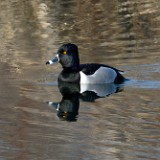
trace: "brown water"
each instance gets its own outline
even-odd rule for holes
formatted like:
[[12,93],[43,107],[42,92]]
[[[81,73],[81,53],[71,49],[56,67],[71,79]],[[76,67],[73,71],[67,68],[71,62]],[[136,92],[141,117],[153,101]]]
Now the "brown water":
[[[116,1],[102,0],[88,0],[84,1],[76,0],[44,0],[15,0],[11,1],[7,0],[1,0],[0,3],[0,109],[0,160],[65,160],[95,160],[99,159],[104,160],[156,160],[160,159],[160,54],[160,1],[156,0],[120,0]],[[102,63],[116,67],[125,71],[124,76],[130,79],[122,86],[98,86],[100,96],[111,94],[110,96],[99,98],[94,94],[90,92],[78,95],[76,91],[78,86],[66,86],[71,90],[70,96],[62,95],[59,90],[56,80],[61,69],[61,65],[50,66],[46,66],[45,62],[53,57],[56,53],[57,48],[65,42],[71,42],[79,45],[81,63],[91,62]],[[113,94],[118,89],[120,92]],[[49,106],[46,102],[50,102]]]

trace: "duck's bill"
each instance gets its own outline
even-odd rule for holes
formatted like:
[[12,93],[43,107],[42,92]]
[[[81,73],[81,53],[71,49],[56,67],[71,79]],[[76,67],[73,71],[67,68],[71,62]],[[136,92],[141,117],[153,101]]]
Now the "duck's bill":
[[59,58],[57,54],[56,57],[52,60],[47,61],[46,64],[54,64],[58,62],[59,62]]

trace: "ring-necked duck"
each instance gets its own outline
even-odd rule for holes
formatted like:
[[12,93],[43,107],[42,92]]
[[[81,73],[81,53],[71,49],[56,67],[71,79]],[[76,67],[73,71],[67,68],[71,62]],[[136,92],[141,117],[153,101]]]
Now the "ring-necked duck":
[[83,84],[87,83],[88,84],[95,84],[110,83],[114,83],[118,84],[124,82],[125,78],[118,72],[123,72],[113,67],[107,65],[94,63],[84,64],[80,64],[78,49],[78,47],[74,44],[69,43],[61,46],[58,50],[56,57],[52,60],[47,61],[46,64],[53,64],[59,61],[63,68],[62,72],[59,75],[58,79],[59,81],[68,82],[76,82]]

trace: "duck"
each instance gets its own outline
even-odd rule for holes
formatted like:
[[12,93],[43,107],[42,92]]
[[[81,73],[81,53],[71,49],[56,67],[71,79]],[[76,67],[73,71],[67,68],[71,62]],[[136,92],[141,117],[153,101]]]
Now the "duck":
[[124,82],[125,80],[124,76],[122,74],[123,71],[119,70],[115,68],[105,64],[93,63],[80,64],[79,53],[78,46],[72,43],[66,43],[59,47],[59,48],[56,55],[53,59],[46,62],[47,66],[49,64],[54,64],[58,62],[61,64],[63,69],[62,70],[58,77],[58,82],[67,82],[85,84],[104,84],[109,83],[120,84]]

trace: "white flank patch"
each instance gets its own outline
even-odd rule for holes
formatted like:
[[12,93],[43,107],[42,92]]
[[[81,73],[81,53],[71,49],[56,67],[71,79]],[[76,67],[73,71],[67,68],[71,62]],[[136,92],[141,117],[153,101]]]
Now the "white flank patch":
[[82,72],[80,72],[80,83],[83,84],[97,84],[108,83],[112,83],[114,82],[117,75],[117,74],[113,69],[105,67],[101,67],[92,75],[87,75]]

